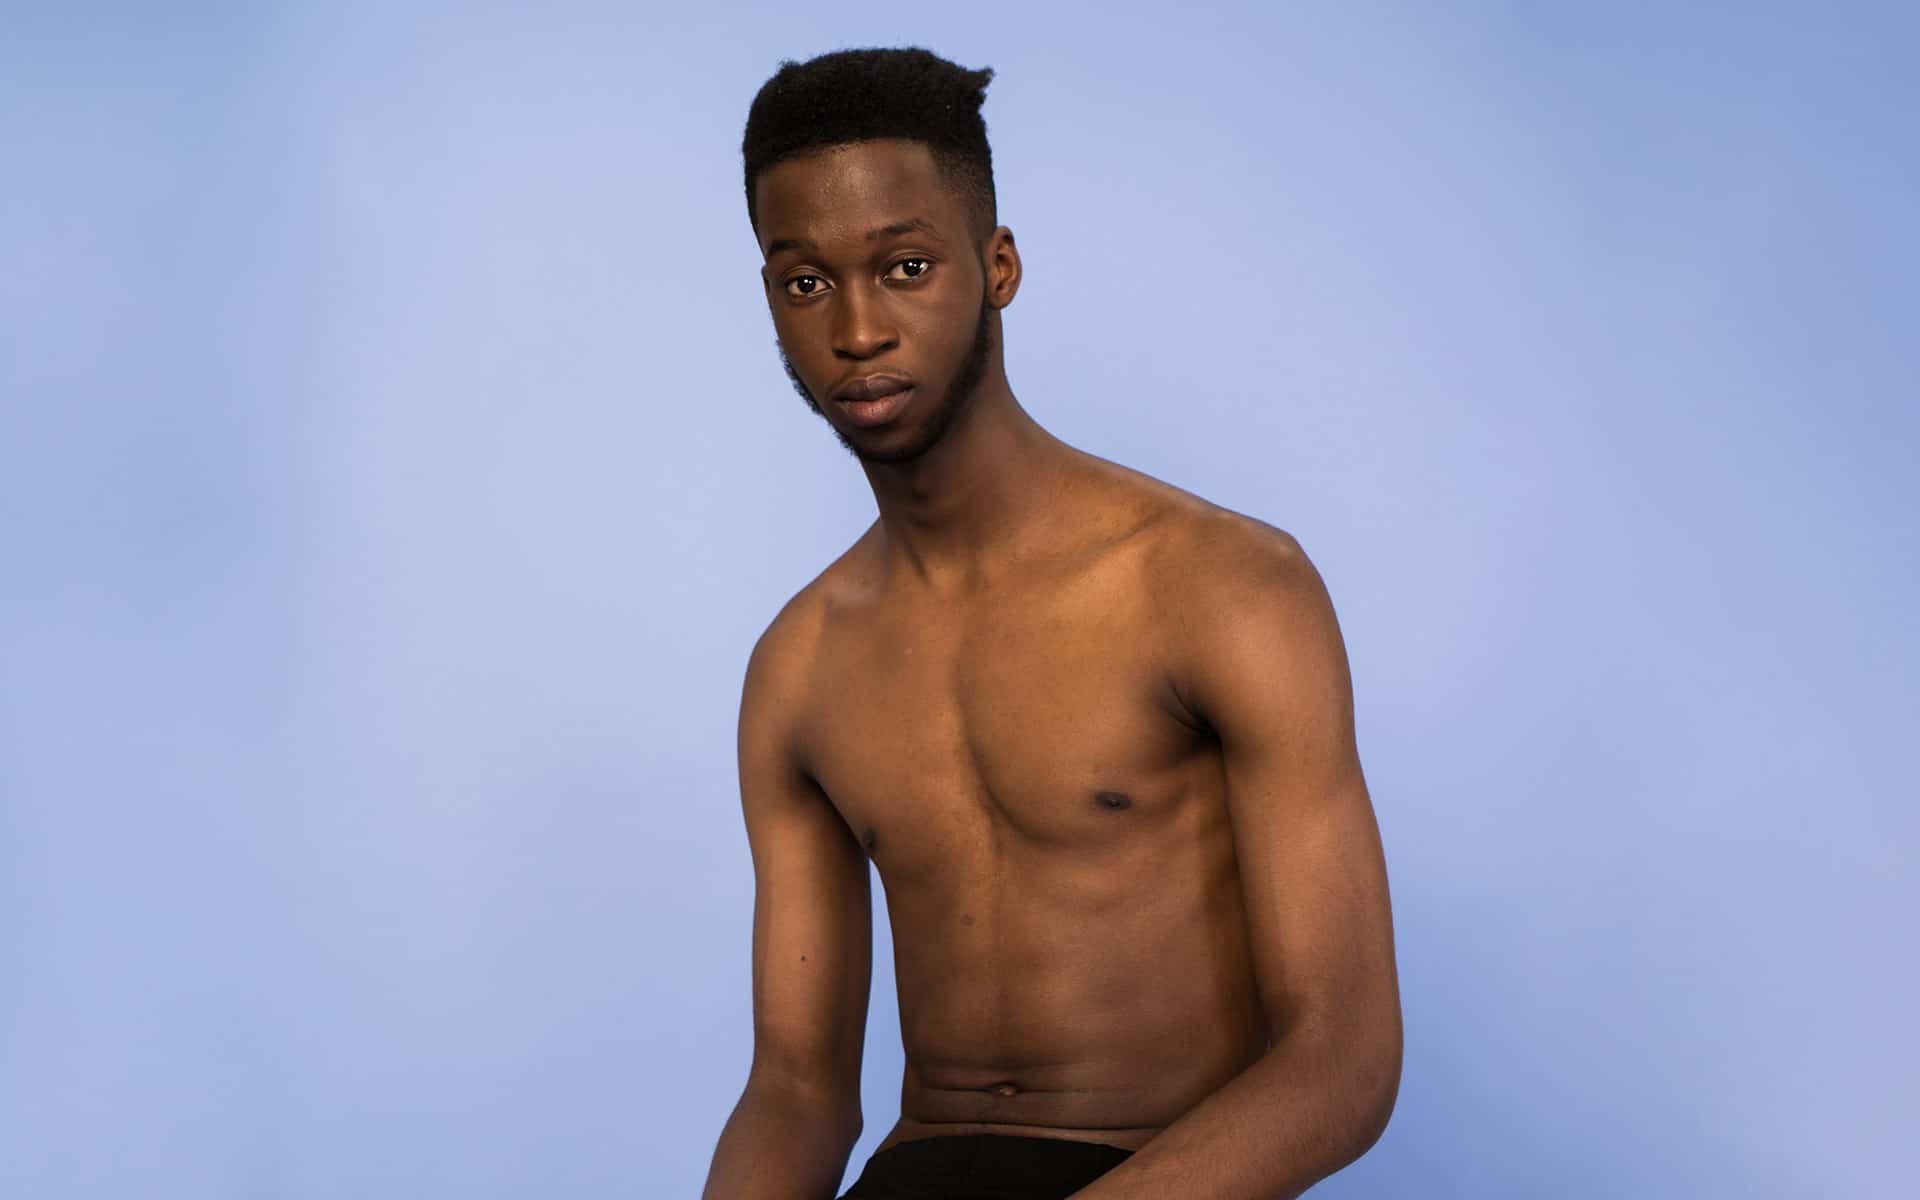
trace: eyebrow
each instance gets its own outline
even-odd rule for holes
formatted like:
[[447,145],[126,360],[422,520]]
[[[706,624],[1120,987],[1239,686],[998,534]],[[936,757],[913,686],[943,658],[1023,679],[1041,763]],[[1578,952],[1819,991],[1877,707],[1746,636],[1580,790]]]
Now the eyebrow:
[[[937,228],[925,218],[915,216],[868,231],[863,240],[870,243],[888,237],[901,235],[912,232],[922,232],[937,238],[941,237]],[[769,243],[766,253],[768,257],[784,251],[810,248],[812,244],[804,238],[778,238]]]

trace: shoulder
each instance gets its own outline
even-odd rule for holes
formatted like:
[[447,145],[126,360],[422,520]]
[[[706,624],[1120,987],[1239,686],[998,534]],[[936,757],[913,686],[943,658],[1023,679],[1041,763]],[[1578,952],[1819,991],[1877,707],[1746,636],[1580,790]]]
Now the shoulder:
[[1100,481],[1101,509],[1118,515],[1119,539],[1141,550],[1141,561],[1149,573],[1149,586],[1164,585],[1176,588],[1192,582],[1195,571],[1209,576],[1275,573],[1311,573],[1312,568],[1299,544],[1289,533],[1266,522],[1228,508],[1137,469],[1079,451],[1092,477]]
[[811,657],[811,648],[817,642],[821,608],[815,580],[787,600],[758,637],[750,653],[747,666],[748,688],[797,683]]
[[757,640],[749,664],[764,663],[768,670],[791,666],[811,658],[834,612],[871,588],[874,571],[873,547],[875,528],[871,526],[857,540],[785,601]]
[[1345,651],[1324,581],[1296,538],[1286,531],[1257,518],[1197,499],[1181,505],[1158,525],[1153,543],[1149,581],[1165,668],[1174,691],[1192,713],[1217,726],[1232,711],[1256,713],[1280,700],[1283,693],[1301,689],[1334,696],[1345,691]]
[[769,716],[776,710],[790,719],[796,717],[803,698],[810,693],[810,683],[834,614],[870,589],[871,577],[870,531],[786,600],[756,640],[748,657],[742,704]]
[[1298,540],[1290,533],[1267,522],[1182,492],[1155,524],[1150,557],[1149,583],[1162,610],[1191,619],[1202,615],[1211,620],[1231,618],[1249,604],[1313,604],[1325,601],[1325,589],[1318,572]]
[[766,777],[794,779],[806,773],[801,734],[818,645],[822,606],[816,579],[787,600],[760,635],[749,653],[740,695],[737,723],[738,749],[745,795],[747,779]]
[[1265,609],[1271,619],[1277,609],[1293,608],[1310,621],[1331,619],[1331,610],[1324,583],[1300,542],[1287,531],[1258,518],[1230,509],[1145,473],[1089,456],[1121,499],[1113,506],[1131,512],[1124,540],[1137,550],[1140,580],[1164,636],[1184,627],[1242,623]]
[[827,619],[831,567],[787,598],[756,640],[748,657],[743,692],[743,719],[756,714],[763,720],[777,710],[791,716],[806,691]]
[[1325,596],[1320,577],[1298,540],[1291,533],[1258,518],[1231,509],[1146,473],[1082,451],[1075,451],[1088,476],[1095,479],[1100,509],[1118,516],[1115,526],[1119,541],[1138,551],[1146,588],[1156,599],[1189,611],[1197,604],[1228,603],[1248,591],[1290,593],[1305,599]]

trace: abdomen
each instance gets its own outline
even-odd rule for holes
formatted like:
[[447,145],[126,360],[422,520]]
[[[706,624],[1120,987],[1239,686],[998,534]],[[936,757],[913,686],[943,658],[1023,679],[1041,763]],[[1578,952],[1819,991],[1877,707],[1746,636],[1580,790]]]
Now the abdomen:
[[893,934],[906,1068],[901,1118],[926,1123],[970,1122],[1087,1130],[1161,1128],[1235,1075],[1267,1047],[1267,1031],[1255,991],[1225,806],[1194,796],[1164,809],[1151,825],[1077,843],[1032,842],[1003,821],[959,842],[944,861],[930,860],[908,877],[890,878],[882,865]]

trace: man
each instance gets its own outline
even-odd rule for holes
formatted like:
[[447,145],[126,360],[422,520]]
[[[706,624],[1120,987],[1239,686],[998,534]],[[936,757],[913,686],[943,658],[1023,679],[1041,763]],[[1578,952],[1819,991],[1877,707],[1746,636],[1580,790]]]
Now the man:
[[1355,749],[1348,668],[1333,612],[1317,573],[1288,534],[1067,445],[1041,428],[1011,393],[1002,356],[1003,316],[1022,279],[1013,233],[998,223],[981,103],[990,77],[916,49],[843,51],[783,66],[754,99],[744,138],[748,214],[765,259],[761,277],[788,372],[802,396],[860,463],[877,497],[878,521],[778,613],[749,656],[740,714],[738,770],[756,884],[752,950],[754,1053],[746,1090],[721,1134],[704,1195],[711,1200],[830,1200],[861,1130],[860,1077],[870,975],[870,859],[887,890],[906,1063],[899,1116],[846,1197],[1290,1198],[1362,1154],[1383,1132],[1398,1089],[1401,1031],[1383,855]]

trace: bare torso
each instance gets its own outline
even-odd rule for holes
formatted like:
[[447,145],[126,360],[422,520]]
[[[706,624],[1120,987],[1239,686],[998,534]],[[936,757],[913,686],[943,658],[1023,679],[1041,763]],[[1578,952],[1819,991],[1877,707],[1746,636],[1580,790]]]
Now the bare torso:
[[1056,524],[1000,575],[958,599],[936,596],[916,579],[889,578],[873,532],[816,581],[823,614],[799,728],[809,770],[878,868],[890,914],[906,1064],[899,1121],[881,1143],[974,1131],[1083,1139],[1136,1149],[1265,1051],[1269,1033],[1256,995],[1217,739],[1181,705],[1162,668],[1167,599],[1178,595],[1178,531],[1207,505],[1144,476],[1091,459]]

